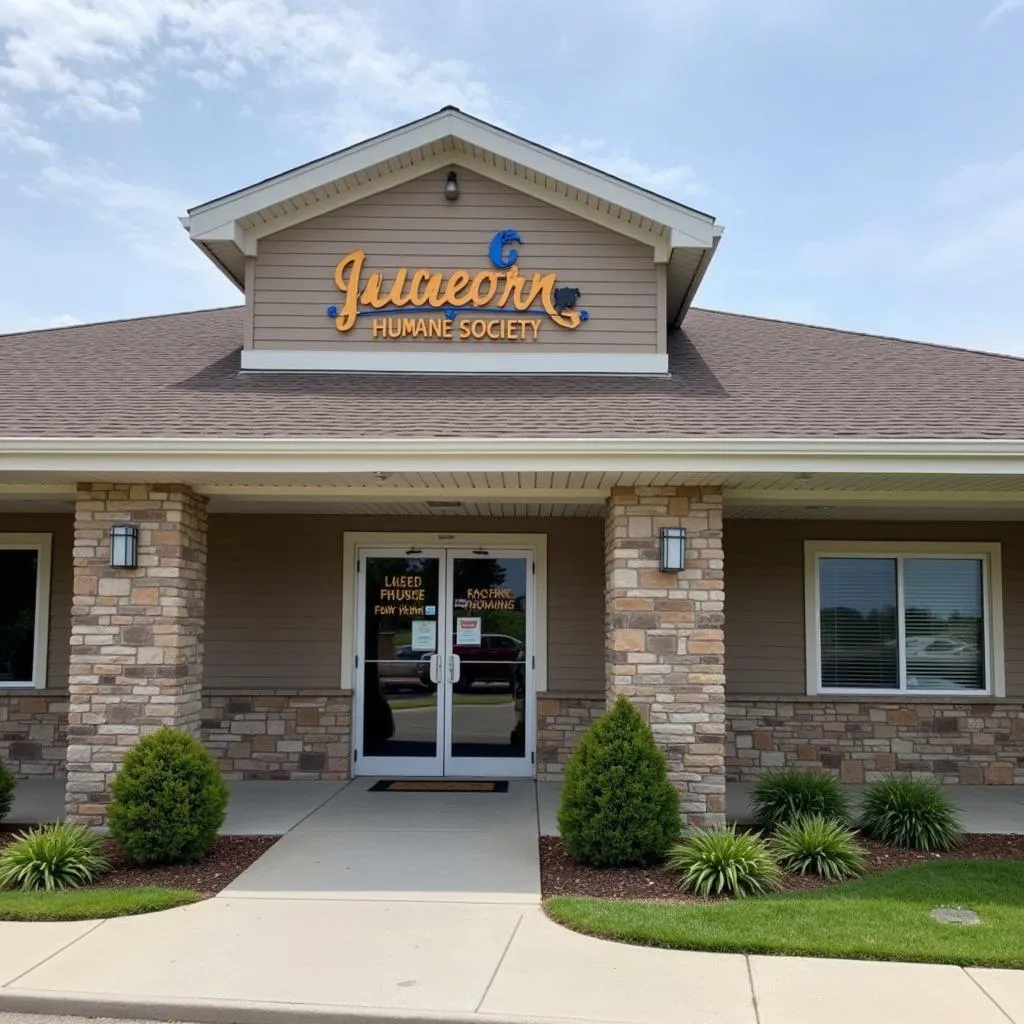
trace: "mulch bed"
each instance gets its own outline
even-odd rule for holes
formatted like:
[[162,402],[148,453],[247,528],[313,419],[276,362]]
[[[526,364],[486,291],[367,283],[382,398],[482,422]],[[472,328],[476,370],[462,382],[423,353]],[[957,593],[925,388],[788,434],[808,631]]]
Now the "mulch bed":
[[[540,838],[541,887],[543,896],[587,896],[628,900],[668,900],[682,902],[707,902],[689,894],[681,892],[677,884],[677,875],[659,866],[644,868],[595,868],[578,864],[572,859],[559,838],[546,836]],[[916,864],[946,859],[1024,859],[1024,835],[979,834],[967,836],[963,845],[947,853],[923,853],[892,848],[868,839],[859,839],[868,863],[866,874],[876,874]],[[785,875],[782,891],[811,890],[832,884],[814,876]]]
[[[151,867],[140,867],[130,864],[119,850],[111,844],[112,869],[92,886],[86,888],[132,887],[149,886],[194,890],[206,897],[214,896],[236,878],[278,840],[278,836],[220,836],[209,855],[197,864]],[[16,834],[29,826],[0,825],[0,848],[7,844]]]

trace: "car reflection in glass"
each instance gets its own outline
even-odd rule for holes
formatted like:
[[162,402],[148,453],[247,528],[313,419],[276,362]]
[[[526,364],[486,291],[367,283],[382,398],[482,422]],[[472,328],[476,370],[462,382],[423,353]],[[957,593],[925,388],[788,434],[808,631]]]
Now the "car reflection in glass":
[[[482,634],[480,646],[454,646],[453,651],[461,660],[460,680],[452,688],[457,692],[467,693],[478,683],[503,684],[501,688],[511,692],[515,692],[516,684],[524,678],[524,646],[520,640],[505,634]],[[433,688],[429,672],[429,655],[420,659],[418,666],[418,677],[421,684]]]

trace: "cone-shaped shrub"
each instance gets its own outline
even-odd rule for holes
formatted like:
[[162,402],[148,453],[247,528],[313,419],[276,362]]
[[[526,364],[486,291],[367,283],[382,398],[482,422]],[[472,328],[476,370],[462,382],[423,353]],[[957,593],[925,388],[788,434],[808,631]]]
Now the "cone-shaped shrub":
[[13,775],[0,762],[0,822],[8,814],[13,804],[13,800],[15,785],[15,781]]
[[108,817],[110,834],[132,861],[140,865],[153,864],[189,863],[201,860],[213,845],[225,816],[228,794],[214,757],[193,736],[165,727],[139,741],[128,753],[111,787],[112,797]]
[[678,836],[680,829],[678,793],[667,775],[665,758],[638,711],[625,697],[620,697],[611,709],[590,727],[569,758],[558,817],[562,839],[574,860],[601,867],[644,864],[662,859]]

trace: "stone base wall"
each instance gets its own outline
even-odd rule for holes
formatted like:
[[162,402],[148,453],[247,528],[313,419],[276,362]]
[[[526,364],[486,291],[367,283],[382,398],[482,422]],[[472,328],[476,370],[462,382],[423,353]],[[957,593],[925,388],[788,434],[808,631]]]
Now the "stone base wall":
[[537,777],[539,781],[559,781],[563,779],[568,758],[576,744],[591,723],[603,714],[606,708],[605,697],[569,696],[550,696],[540,693],[537,700]]
[[62,779],[66,773],[68,698],[66,693],[49,694],[33,691],[25,694],[0,693],[0,763],[13,773],[16,778],[31,779]]
[[893,772],[911,773],[943,783],[1007,785],[1024,783],[1024,705],[1021,701],[964,703],[911,701],[895,702],[766,698],[727,701],[727,772],[730,780],[749,781],[777,767],[823,768],[837,773],[847,783],[871,782]]
[[238,695],[205,692],[203,696],[201,740],[220,762],[225,779],[308,779],[343,780],[349,777],[351,739],[352,695],[336,692],[325,694],[270,693],[255,695]]

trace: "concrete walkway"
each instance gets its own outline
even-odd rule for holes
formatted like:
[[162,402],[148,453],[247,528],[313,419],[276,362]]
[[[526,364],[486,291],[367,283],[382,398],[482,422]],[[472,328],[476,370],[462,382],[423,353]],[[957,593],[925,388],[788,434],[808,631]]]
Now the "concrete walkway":
[[[319,806],[347,786],[342,782],[300,781],[234,781],[228,783],[231,799],[223,833],[230,835],[258,834],[283,835]],[[1024,834],[1024,786],[968,786],[952,785],[945,788],[960,810],[965,831],[972,833]],[[18,783],[13,809],[4,822],[17,824],[56,820],[63,815],[64,784],[60,781],[25,780]],[[536,783],[541,835],[558,835],[556,814],[560,789],[559,783]],[[727,788],[727,817],[743,824],[751,821],[750,805],[751,783],[728,783]],[[849,785],[844,787],[851,795],[855,806],[866,786]]]
[[816,1024],[826,1016],[832,1024],[1024,1024],[1024,972],[897,964],[683,952],[625,946],[577,935],[547,920],[540,906],[537,833],[552,828],[557,789],[514,781],[506,794],[370,793],[367,779],[350,783],[249,783],[236,786],[235,829],[283,833],[283,838],[214,900],[157,914],[99,922],[19,924],[0,922],[0,1010],[251,1024],[389,1021],[653,1024]]
[[832,1024],[1024,1024],[1024,972],[932,966],[680,952],[625,946],[577,935],[549,922],[537,905],[224,897],[188,907],[135,918],[73,924],[0,924],[0,1010],[259,1024],[315,1017],[317,1021],[511,1021],[642,1022],[650,1024],[817,1024],[826,1017]]

